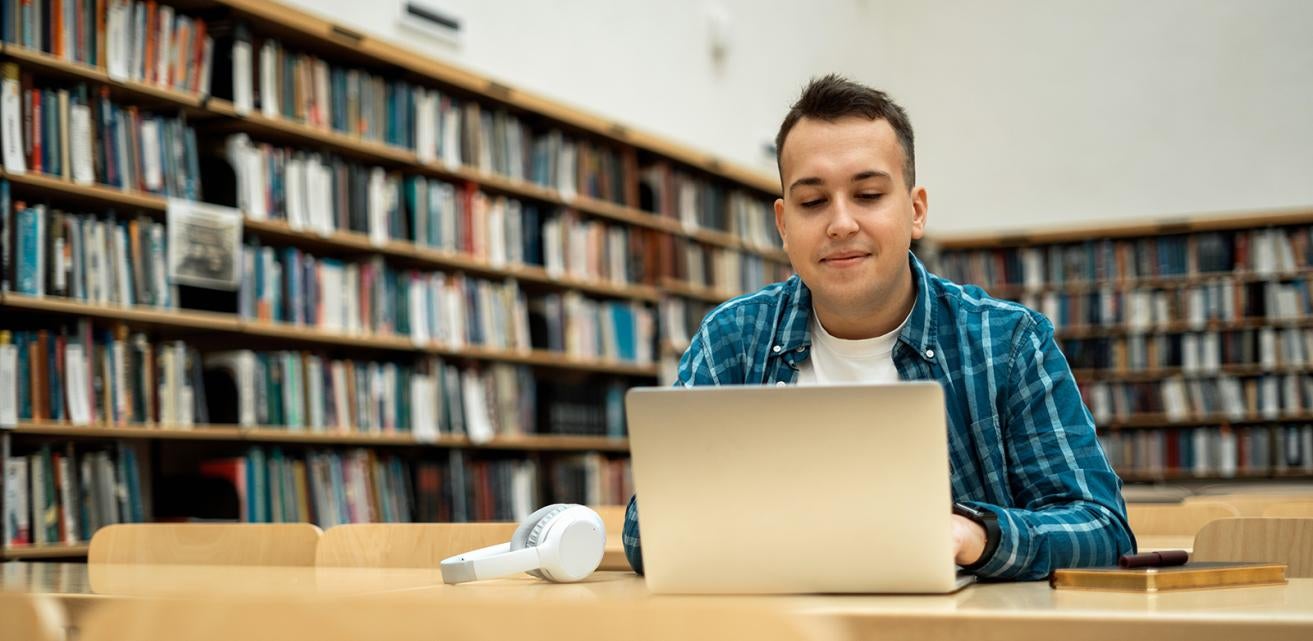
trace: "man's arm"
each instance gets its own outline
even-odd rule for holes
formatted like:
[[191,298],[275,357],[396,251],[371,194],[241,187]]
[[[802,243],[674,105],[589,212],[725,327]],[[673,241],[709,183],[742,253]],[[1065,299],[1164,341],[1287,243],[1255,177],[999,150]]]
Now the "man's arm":
[[[689,347],[681,358],[676,381],[674,386],[679,387],[741,383],[742,375],[735,373],[728,363],[715,361],[713,357],[715,351],[708,325],[705,321],[693,338]],[[627,560],[634,571],[641,575],[643,571],[637,500],[636,494],[630,501],[626,513],[622,539]]]
[[1008,459],[1010,488],[1018,508],[1007,508],[976,502],[967,503],[997,513],[1001,534],[999,546],[975,573],[987,578],[1038,579],[1046,577],[1054,568],[1114,565],[1120,555],[1135,549],[1120,494],[1121,482],[1111,468],[1097,440],[1091,415],[1084,404],[1068,364],[1053,338],[1053,327],[1047,320],[1029,321],[1019,330],[1014,348],[1005,405],[1001,410],[1003,444]]

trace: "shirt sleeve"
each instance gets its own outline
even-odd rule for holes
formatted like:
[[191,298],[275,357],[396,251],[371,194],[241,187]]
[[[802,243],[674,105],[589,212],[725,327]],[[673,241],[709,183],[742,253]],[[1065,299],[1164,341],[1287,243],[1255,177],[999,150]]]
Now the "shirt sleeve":
[[626,511],[622,537],[626,558],[631,568],[639,575],[644,574],[638,518],[638,507],[636,495],[631,498]]
[[1054,340],[1053,327],[1047,319],[1032,317],[1017,334],[1002,417],[1011,491],[1015,507],[1002,507],[979,502],[967,503],[996,513],[1001,532],[1000,542],[991,558],[976,572],[980,577],[1028,580],[1045,578],[1056,568],[1114,565],[1120,555],[1135,550],[1121,494],[1121,481],[1111,468],[1097,439],[1092,417],[1085,405],[1065,357]]

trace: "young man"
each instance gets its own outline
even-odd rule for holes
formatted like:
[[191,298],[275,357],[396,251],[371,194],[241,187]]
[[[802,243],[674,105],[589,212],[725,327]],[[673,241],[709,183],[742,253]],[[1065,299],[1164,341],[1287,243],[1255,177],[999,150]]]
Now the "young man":
[[[946,394],[956,563],[984,578],[1039,579],[1060,567],[1109,565],[1134,548],[1120,494],[1121,482],[1110,467],[1096,439],[1093,424],[1048,319],[1020,305],[991,298],[977,287],[958,285],[927,272],[910,250],[910,242],[923,236],[928,209],[926,188],[916,185],[912,128],[904,111],[881,92],[832,75],[812,82],[784,119],[776,141],[783,197],[775,202],[776,223],[796,276],[730,301],[708,314],[679,364],[678,383],[683,385],[806,384],[935,380]],[[643,572],[636,496],[628,509],[623,540],[632,568]]]

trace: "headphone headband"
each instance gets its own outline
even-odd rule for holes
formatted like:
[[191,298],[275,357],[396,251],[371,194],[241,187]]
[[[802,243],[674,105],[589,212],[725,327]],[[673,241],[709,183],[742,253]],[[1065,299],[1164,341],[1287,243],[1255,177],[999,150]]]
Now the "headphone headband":
[[537,547],[510,551],[510,543],[502,543],[469,552],[443,560],[440,567],[444,583],[453,584],[491,578],[530,571],[539,568],[542,562]]
[[600,564],[605,544],[605,528],[598,514],[585,506],[558,504],[538,510],[518,527],[512,541],[478,549],[445,559],[439,564],[444,583],[453,584],[501,577],[526,572],[554,581],[577,581],[591,574]]

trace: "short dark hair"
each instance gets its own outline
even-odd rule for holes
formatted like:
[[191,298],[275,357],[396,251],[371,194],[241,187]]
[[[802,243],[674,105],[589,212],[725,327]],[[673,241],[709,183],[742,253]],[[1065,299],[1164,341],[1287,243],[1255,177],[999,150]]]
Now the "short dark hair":
[[903,108],[895,103],[886,93],[851,81],[836,74],[830,74],[818,79],[813,79],[804,89],[798,100],[793,104],[781,125],[775,140],[777,164],[781,163],[783,146],[789,131],[804,117],[832,122],[844,117],[858,116],[873,120],[883,119],[891,125],[904,152],[904,179],[909,189],[916,184],[915,177],[914,142],[912,126]]

